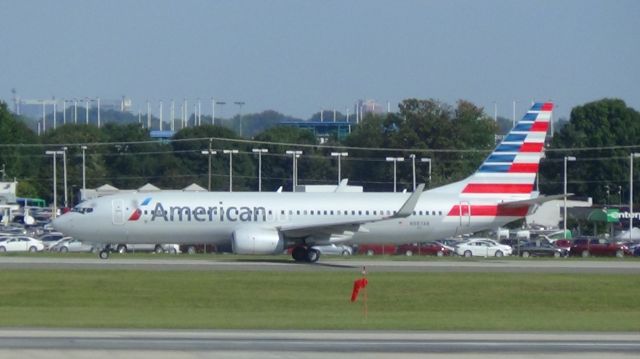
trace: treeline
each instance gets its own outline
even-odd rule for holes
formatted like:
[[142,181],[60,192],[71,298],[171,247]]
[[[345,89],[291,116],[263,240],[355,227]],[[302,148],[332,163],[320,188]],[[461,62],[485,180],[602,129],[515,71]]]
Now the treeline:
[[[429,165],[419,159],[430,158],[432,167],[431,186],[436,186],[463,178],[473,172],[495,145],[495,134],[503,132],[482,109],[467,101],[459,101],[454,106],[433,100],[408,99],[399,104],[399,112],[383,115],[367,115],[342,142],[333,137],[326,146],[319,146],[316,138],[310,131],[287,126],[269,127],[253,136],[240,138],[229,124],[190,127],[179,130],[170,142],[152,141],[148,132],[135,122],[127,124],[108,123],[102,127],[66,124],[39,137],[21,120],[8,111],[6,104],[0,104],[0,165],[5,164],[7,178],[19,180],[19,196],[52,199],[52,159],[45,152],[67,146],[68,187],[73,197],[82,186],[82,145],[87,146],[85,153],[87,188],[94,188],[106,183],[122,188],[137,188],[149,182],[163,189],[180,189],[194,182],[206,189],[208,181],[208,157],[200,152],[210,147],[218,153],[212,157],[212,190],[225,191],[229,190],[229,155],[222,153],[226,149],[239,150],[233,157],[233,191],[257,190],[258,162],[252,148],[266,148],[269,152],[262,156],[263,190],[292,189],[292,156],[284,153],[288,150],[302,150],[303,154],[298,161],[298,184],[334,184],[337,180],[337,160],[329,155],[337,150],[350,153],[341,160],[342,177],[350,179],[350,184],[363,185],[366,191],[393,191],[393,167],[385,157],[403,157],[406,161],[398,163],[398,189],[412,189],[412,168],[410,154],[416,154],[416,182],[427,182]],[[628,193],[629,152],[640,151],[637,139],[640,131],[640,114],[622,101],[605,99],[574,108],[569,123],[554,136],[541,167],[540,189],[545,193],[562,193],[563,172],[561,159],[566,155],[576,156],[578,161],[570,165],[569,191],[580,195],[593,196],[597,202],[616,202],[618,185]],[[62,160],[58,157],[58,195],[62,193]],[[256,115],[246,115],[241,118],[248,123],[255,120]],[[609,195],[607,200],[605,185],[609,185]],[[275,112],[271,117],[275,120],[279,116]]]

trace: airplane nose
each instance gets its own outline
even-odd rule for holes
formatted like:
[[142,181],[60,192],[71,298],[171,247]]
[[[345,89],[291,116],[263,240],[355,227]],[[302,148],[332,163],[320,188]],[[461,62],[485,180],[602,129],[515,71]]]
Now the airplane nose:
[[52,225],[56,231],[64,233],[64,234],[68,234],[73,227],[73,221],[70,215],[63,215],[58,217],[57,217],[52,221]]

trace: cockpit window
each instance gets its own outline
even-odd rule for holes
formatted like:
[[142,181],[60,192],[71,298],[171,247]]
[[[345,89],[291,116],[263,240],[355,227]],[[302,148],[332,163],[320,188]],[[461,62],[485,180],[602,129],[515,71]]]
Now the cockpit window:
[[72,212],[75,212],[83,214],[91,213],[93,212],[93,208],[89,207],[83,207],[77,206],[72,209]]

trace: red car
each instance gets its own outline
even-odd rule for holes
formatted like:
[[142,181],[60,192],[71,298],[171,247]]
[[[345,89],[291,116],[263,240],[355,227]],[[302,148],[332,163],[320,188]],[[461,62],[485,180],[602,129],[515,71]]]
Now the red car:
[[365,254],[370,256],[375,254],[376,255],[388,255],[396,253],[396,245],[369,244],[363,244],[358,246],[357,254]]
[[624,255],[632,255],[627,246],[619,242],[612,241],[608,241],[604,239],[594,238],[582,238],[578,238],[574,240],[570,250],[570,255],[576,256],[580,255],[583,257],[587,257],[591,255],[598,256],[609,256],[624,257]]
[[427,242],[429,243],[413,244],[407,244],[399,246],[396,253],[400,255],[412,256],[413,255],[434,255],[439,257],[453,254],[450,250],[440,244],[433,242]]

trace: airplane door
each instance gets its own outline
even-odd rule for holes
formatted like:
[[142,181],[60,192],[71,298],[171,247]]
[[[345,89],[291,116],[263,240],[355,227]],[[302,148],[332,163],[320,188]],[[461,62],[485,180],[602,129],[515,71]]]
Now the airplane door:
[[459,203],[459,221],[458,234],[463,234],[468,233],[470,227],[471,221],[471,206],[469,202],[463,201]]
[[112,223],[115,225],[120,225],[124,224],[124,205],[123,200],[112,200]]

